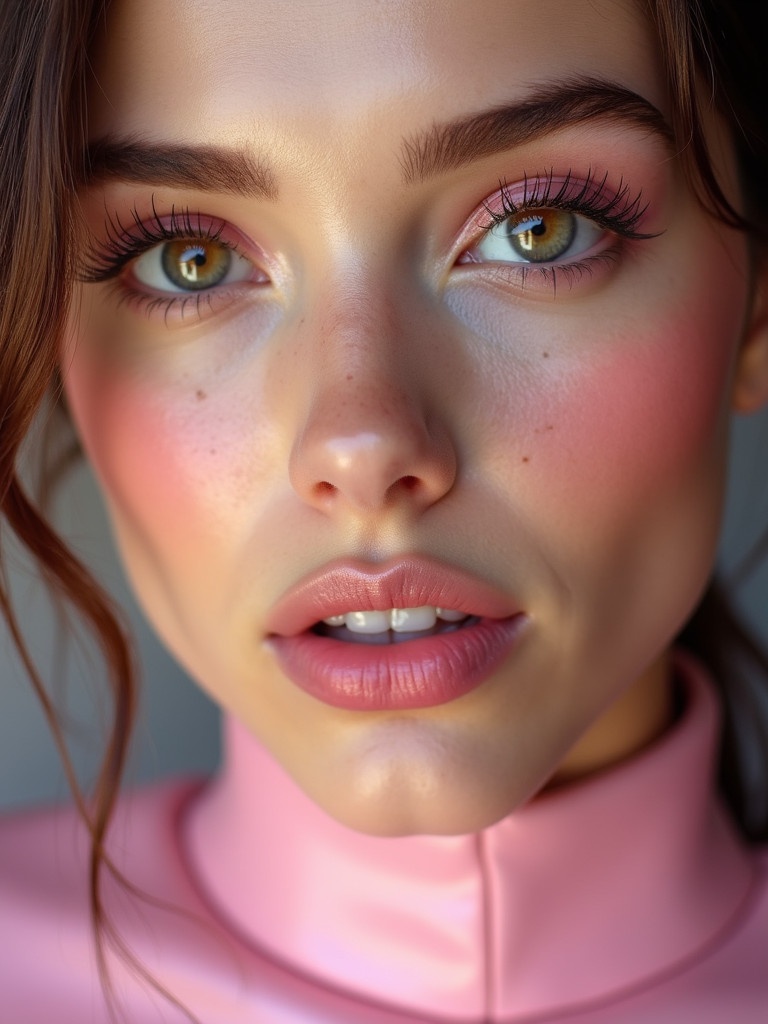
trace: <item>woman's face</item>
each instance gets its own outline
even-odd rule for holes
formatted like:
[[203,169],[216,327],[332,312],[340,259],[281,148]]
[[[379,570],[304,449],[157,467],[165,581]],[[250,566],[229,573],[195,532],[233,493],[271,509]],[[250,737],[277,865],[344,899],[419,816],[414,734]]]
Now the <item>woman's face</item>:
[[[115,0],[96,53],[90,117],[94,180],[83,192],[86,277],[62,359],[68,399],[107,500],[124,561],[147,614],[180,661],[223,706],[241,718],[315,800],[349,826],[377,833],[463,832],[491,824],[546,783],[597,768],[645,744],[666,722],[666,648],[699,597],[711,567],[720,514],[727,421],[734,394],[753,388],[745,241],[705,215],[684,181],[665,122],[669,112],[651,30],[630,0],[514,0],[285,3],[275,0],[175,4],[164,0]],[[392,632],[390,608],[447,607],[449,619],[401,615],[405,632]],[[363,610],[344,627],[317,621]]]

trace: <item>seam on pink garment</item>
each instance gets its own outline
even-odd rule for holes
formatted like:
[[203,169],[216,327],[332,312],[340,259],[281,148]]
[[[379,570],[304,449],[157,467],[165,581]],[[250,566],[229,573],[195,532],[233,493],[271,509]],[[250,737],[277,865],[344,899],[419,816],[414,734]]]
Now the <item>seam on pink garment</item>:
[[485,833],[481,831],[476,835],[475,844],[480,879],[483,946],[482,950],[484,987],[483,1002],[483,1024],[492,1024],[494,1009],[496,1005],[496,980],[494,976],[494,921],[493,917],[494,897],[491,881],[492,876],[488,862],[488,845]]

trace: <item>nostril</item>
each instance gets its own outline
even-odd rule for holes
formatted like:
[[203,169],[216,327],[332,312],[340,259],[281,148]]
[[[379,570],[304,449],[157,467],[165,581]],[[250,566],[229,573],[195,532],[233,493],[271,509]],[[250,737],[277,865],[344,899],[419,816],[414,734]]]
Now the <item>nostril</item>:
[[336,490],[336,487],[328,481],[319,481],[315,486],[315,491],[318,498],[323,499],[331,497]]
[[402,489],[408,492],[412,492],[418,489],[420,482],[417,476],[411,475],[405,475],[398,481]]

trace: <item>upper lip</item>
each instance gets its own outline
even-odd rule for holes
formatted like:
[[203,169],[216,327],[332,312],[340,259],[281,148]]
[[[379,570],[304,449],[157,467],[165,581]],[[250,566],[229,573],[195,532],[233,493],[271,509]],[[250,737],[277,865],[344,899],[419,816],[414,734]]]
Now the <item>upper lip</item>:
[[376,565],[360,560],[336,560],[309,574],[278,599],[267,619],[266,626],[268,634],[287,637],[299,635],[324,618],[353,611],[385,611],[392,608],[418,607],[429,605],[453,609],[474,616],[502,619],[521,612],[511,598],[492,585],[461,569],[423,556],[413,555]]

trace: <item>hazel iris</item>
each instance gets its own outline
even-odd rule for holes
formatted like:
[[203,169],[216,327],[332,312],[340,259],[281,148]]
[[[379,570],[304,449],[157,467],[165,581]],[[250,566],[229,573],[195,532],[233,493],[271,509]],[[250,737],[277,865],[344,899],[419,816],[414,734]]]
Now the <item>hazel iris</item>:
[[520,214],[518,219],[510,218],[503,223],[503,233],[508,240],[511,247],[520,257],[532,262],[549,262],[565,255],[573,242],[577,231],[577,218],[571,211],[547,210],[538,212],[527,212]]
[[232,260],[232,250],[220,242],[202,239],[181,239],[163,244],[161,259],[163,271],[174,285],[185,290],[200,290],[210,288],[220,283],[226,276],[231,266]]

